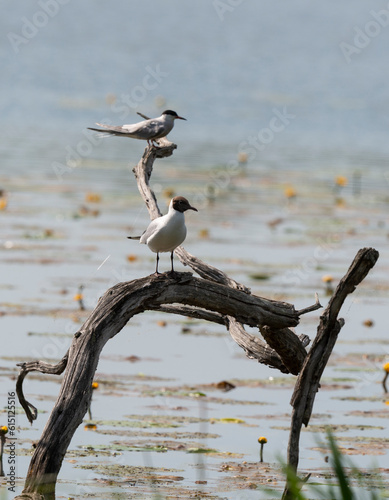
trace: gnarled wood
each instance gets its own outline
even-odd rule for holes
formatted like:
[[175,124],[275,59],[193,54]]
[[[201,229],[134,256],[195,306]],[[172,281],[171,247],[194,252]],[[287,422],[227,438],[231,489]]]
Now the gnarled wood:
[[[325,310],[321,317],[316,336],[310,351],[306,358],[302,369],[297,379],[291,401],[293,407],[291,423],[291,429],[288,446],[288,465],[297,472],[299,457],[299,443],[302,424],[308,425],[316,395],[319,389],[321,377],[337,339],[339,333],[344,324],[344,319],[336,319],[348,294],[352,293],[358,285],[366,276],[376,262],[379,256],[379,252],[371,247],[359,250],[346,274],[340,281]],[[287,484],[282,499],[293,500]]]
[[[284,373],[297,373],[303,363],[303,369],[298,380],[300,385],[293,398],[294,412],[292,421],[293,443],[299,434],[298,427],[303,421],[308,422],[319,380],[341,325],[336,318],[344,298],[358,283],[357,274],[361,280],[368,273],[368,266],[360,273],[356,268],[370,258],[370,266],[374,265],[374,251],[367,252],[364,258],[356,262],[348,280],[341,282],[322,319],[323,337],[329,332],[334,337],[328,341],[317,340],[307,356],[305,350],[308,341],[306,335],[299,338],[288,328],[298,325],[301,315],[321,307],[317,300],[315,305],[296,311],[291,304],[269,300],[251,294],[250,289],[230,278],[224,273],[189,254],[182,246],[175,250],[181,261],[197,272],[203,279],[196,278],[189,273],[169,273],[157,276],[153,275],[128,282],[118,284],[111,288],[100,298],[96,307],[79,331],[75,334],[69,352],[58,365],[52,366],[39,362],[23,366],[18,380],[19,390],[28,418],[34,419],[34,407],[23,398],[22,383],[27,372],[35,369],[48,373],[58,373],[65,368],[59,395],[31,460],[23,494],[16,498],[54,500],[56,480],[65,454],[74,433],[86,413],[90,403],[93,379],[101,351],[108,340],[115,336],[133,316],[148,310],[156,310],[178,314],[184,314],[226,325],[232,337],[248,356],[279,370]],[[140,192],[153,219],[161,214],[155,195],[149,186],[154,160],[171,155],[177,146],[165,140],[160,142],[161,148],[147,147],[140,161],[134,170]],[[268,344],[245,331],[243,324],[259,328],[267,339]],[[312,350],[322,353],[324,343],[324,353],[318,361]],[[319,362],[319,375],[310,367]],[[314,380],[310,386],[306,376]],[[298,442],[297,438],[297,457],[298,461]]]
[[269,367],[278,369],[283,373],[289,373],[289,371],[282,362],[280,357],[275,350],[271,349],[268,344],[253,335],[252,335],[245,331],[243,325],[233,317],[228,317],[230,334],[233,339],[245,352],[248,358],[255,359],[259,362],[268,365]]
[[302,343],[296,334],[288,328],[276,329],[268,326],[264,326],[260,328],[260,330],[263,337],[269,346],[273,348],[277,353],[285,366],[290,373],[297,375],[300,371],[306,357],[307,353]]
[[[237,318],[240,322],[253,326],[257,326],[274,323],[275,328],[296,325],[299,320],[293,306],[283,302],[277,302],[247,294],[223,285],[193,277],[190,273],[168,273],[160,276],[153,275],[128,282],[119,283],[108,290],[99,300],[95,309],[74,337],[68,355],[67,367],[58,398],[31,460],[24,493],[37,492],[45,495],[45,499],[53,499],[56,479],[64,456],[75,431],[80,424],[89,406],[91,395],[91,386],[101,351],[107,341],[116,335],[134,315],[139,314],[149,309],[157,309],[173,304],[177,304],[205,309],[221,317],[226,316]],[[26,371],[22,367],[23,379]]]
[[27,374],[32,371],[38,371],[42,373],[59,375],[65,370],[68,359],[68,351],[60,362],[55,365],[53,365],[40,361],[26,362],[18,364],[21,368],[16,385],[16,392],[20,403],[23,408],[30,423],[37,418],[37,408],[34,406],[25,399],[23,391],[23,381]]

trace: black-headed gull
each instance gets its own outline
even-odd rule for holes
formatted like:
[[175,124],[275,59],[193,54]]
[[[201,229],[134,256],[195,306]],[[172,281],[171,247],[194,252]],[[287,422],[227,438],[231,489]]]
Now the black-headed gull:
[[159,274],[158,269],[159,253],[164,252],[171,252],[171,272],[174,273],[173,262],[173,253],[176,248],[184,242],[187,231],[185,224],[185,219],[184,212],[190,209],[198,212],[196,208],[191,206],[187,199],[181,196],[176,196],[170,201],[168,213],[151,221],[149,225],[142,235],[135,237],[129,236],[130,239],[140,240],[140,243],[147,244],[151,251],[157,254],[156,263],[156,269],[155,274]]

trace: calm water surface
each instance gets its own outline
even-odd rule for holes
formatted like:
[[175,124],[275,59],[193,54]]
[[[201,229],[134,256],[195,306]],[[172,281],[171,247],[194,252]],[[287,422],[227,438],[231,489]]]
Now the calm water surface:
[[[2,75],[0,79],[1,136],[0,188],[6,190],[8,205],[1,213],[0,298],[2,347],[0,366],[0,406],[14,386],[15,362],[32,358],[60,359],[87,315],[80,313],[72,297],[82,283],[88,312],[107,287],[151,273],[155,258],[147,249],[125,239],[128,233],[142,230],[149,220],[130,171],[144,150],[144,143],[116,138],[100,140],[85,129],[97,122],[130,123],[138,120],[137,111],[153,116],[170,107],[189,120],[177,123],[169,138],[179,145],[173,157],[156,162],[152,183],[164,211],[167,203],[166,189],[187,196],[200,211],[187,216],[188,229],[187,250],[253,288],[254,293],[293,302],[298,309],[313,302],[316,290],[326,304],[322,275],[332,274],[335,282],[343,275],[359,247],[375,246],[382,254],[375,269],[342,308],[346,323],[325,375],[330,386],[316,397],[314,424],[329,423],[377,426],[363,435],[379,437],[387,436],[387,418],[354,416],[353,410],[384,411],[381,367],[388,354],[386,311],[388,306],[388,121],[389,111],[387,50],[389,33],[379,13],[388,7],[386,2],[332,1],[321,4],[298,0],[283,2],[225,1],[225,12],[209,1],[92,1],[55,3],[29,1],[21,4],[5,0],[0,20]],[[202,416],[198,400],[148,396],[140,390],[139,374],[162,378],[153,383],[155,388],[207,384],[222,380],[278,378],[278,373],[247,359],[220,328],[204,324],[191,325],[189,334],[183,335],[184,318],[147,314],[137,318],[104,348],[96,379],[124,378],[125,386],[113,391],[102,382],[100,391],[94,395],[93,417],[100,421],[122,419],[125,415],[176,414],[175,406],[185,406],[185,416]],[[241,418],[252,426],[216,424],[206,430],[222,436],[204,443],[225,452],[241,453],[248,462],[258,460],[258,435],[268,436],[267,460],[275,466],[278,454],[285,454],[293,377],[287,377],[284,386],[257,388],[242,386],[222,397],[265,404],[256,405],[205,403],[208,418]],[[26,381],[26,392],[42,412],[31,429],[22,414],[19,418],[24,449],[39,438],[58,391],[58,382],[32,379]],[[198,458],[183,452],[153,453],[125,452],[124,464],[179,468],[185,484],[190,489],[198,477]],[[65,461],[58,490],[62,495],[77,495],[77,481],[92,485],[98,475],[75,467],[89,460],[78,458],[75,464]],[[314,435],[303,433],[301,468],[325,467]],[[70,448],[111,443],[115,437],[78,430]],[[359,467],[389,467],[386,447],[380,455],[355,455]],[[210,492],[224,476],[216,471],[225,458],[205,458]],[[319,314],[307,315],[298,331],[314,336]],[[30,457],[19,457],[18,476],[24,478]],[[234,162],[241,151],[248,153],[248,163],[237,168]],[[347,177],[347,186],[336,189],[334,179],[340,175]],[[336,378],[348,378],[348,387],[333,385]],[[100,203],[88,202],[88,192],[100,195]],[[141,361],[129,364],[125,357],[136,354]],[[169,268],[169,258],[162,256],[161,269]],[[292,188],[297,196],[287,199],[285,188]],[[221,497],[236,498],[235,494],[222,489]],[[362,325],[366,319],[375,320],[372,329]],[[199,423],[179,430],[199,431]],[[257,498],[257,493],[245,492],[243,498]],[[256,281],[254,275],[263,274],[269,279]],[[361,431],[348,430],[345,435],[361,435]]]

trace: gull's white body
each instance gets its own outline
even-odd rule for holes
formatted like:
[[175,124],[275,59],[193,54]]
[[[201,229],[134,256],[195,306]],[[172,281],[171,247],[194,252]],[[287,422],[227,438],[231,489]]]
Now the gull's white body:
[[169,210],[167,214],[152,221],[146,230],[142,235],[139,242],[145,244],[155,253],[166,252],[171,252],[181,244],[185,240],[187,231],[185,223],[185,218],[184,213],[174,210],[170,202]]
[[186,237],[187,231],[185,223],[184,211],[191,209],[197,211],[197,209],[191,206],[185,198],[179,196],[174,198],[170,201],[168,213],[165,215],[157,218],[152,221],[144,232],[140,237],[128,237],[131,239],[139,239],[141,243],[145,244],[149,247],[151,251],[157,254],[156,274],[158,274],[159,253],[164,252],[171,252],[171,269],[174,273],[173,262],[173,253],[176,248],[183,243]]

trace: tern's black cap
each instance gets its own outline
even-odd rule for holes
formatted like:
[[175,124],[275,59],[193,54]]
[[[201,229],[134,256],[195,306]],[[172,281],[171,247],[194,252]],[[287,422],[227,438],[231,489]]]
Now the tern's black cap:
[[175,111],[171,110],[166,110],[161,114],[164,115],[170,115],[176,118],[186,120],[185,118],[179,116]]

